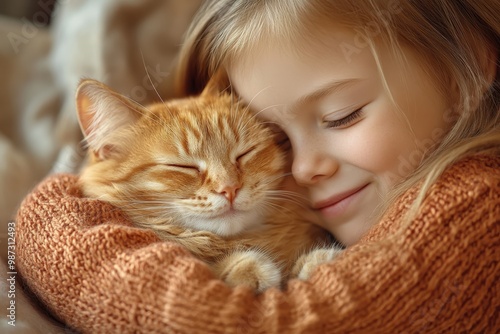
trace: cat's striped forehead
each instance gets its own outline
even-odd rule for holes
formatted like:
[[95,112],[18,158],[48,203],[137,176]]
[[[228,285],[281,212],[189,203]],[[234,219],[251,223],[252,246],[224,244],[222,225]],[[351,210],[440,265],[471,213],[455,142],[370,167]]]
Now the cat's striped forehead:
[[224,99],[193,99],[188,102],[162,105],[155,105],[151,111],[156,115],[153,119],[161,120],[156,126],[158,131],[162,132],[162,137],[170,138],[170,142],[176,149],[176,154],[188,156],[198,155],[230,153],[230,148],[235,148],[235,144],[248,145],[257,140],[264,141],[270,137],[270,133],[254,117],[246,108],[232,101],[228,97]]

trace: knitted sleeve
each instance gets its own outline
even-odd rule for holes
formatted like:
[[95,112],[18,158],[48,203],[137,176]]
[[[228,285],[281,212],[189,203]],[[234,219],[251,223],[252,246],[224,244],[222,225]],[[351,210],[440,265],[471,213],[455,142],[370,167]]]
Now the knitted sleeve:
[[230,288],[215,278],[208,268],[179,245],[162,242],[151,232],[134,228],[118,210],[106,204],[82,197],[75,185],[76,176],[60,175],[47,179],[24,200],[17,217],[18,270],[29,287],[56,317],[77,330],[89,333],[421,333],[465,332],[470,333],[496,333],[500,327],[499,264],[500,232],[500,158],[477,157],[464,160],[450,168],[432,188],[417,217],[407,229],[396,228],[398,219],[415,193],[411,191],[398,201],[385,217],[361,242],[347,250],[335,260],[319,267],[308,281],[292,280],[284,290],[270,289],[259,295],[244,287]]

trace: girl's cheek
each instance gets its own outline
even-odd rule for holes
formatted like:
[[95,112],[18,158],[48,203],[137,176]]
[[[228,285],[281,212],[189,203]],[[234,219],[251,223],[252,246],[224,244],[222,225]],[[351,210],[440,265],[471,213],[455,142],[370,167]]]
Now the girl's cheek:
[[353,164],[363,169],[376,174],[386,172],[393,169],[396,163],[406,155],[408,150],[413,146],[412,134],[402,117],[390,109],[390,105],[384,104],[380,104],[370,117],[367,117],[345,142],[349,143],[345,148],[345,154]]

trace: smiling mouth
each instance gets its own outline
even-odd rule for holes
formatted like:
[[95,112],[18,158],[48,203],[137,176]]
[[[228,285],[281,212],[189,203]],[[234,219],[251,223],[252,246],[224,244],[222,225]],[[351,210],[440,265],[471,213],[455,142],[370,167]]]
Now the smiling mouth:
[[362,190],[368,186],[368,184],[366,184],[360,187],[354,188],[345,192],[335,195],[331,197],[326,200],[313,204],[313,209],[318,210],[322,210],[331,207],[335,206],[357,194],[362,191]]

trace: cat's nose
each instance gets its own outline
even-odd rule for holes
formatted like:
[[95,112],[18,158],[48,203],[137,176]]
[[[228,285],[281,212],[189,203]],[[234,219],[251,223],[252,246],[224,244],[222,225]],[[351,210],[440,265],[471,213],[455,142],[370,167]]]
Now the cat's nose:
[[224,185],[220,187],[217,191],[220,194],[226,197],[230,203],[233,203],[239,189],[240,189],[240,185],[238,184],[234,184],[230,185]]

